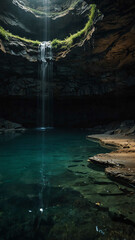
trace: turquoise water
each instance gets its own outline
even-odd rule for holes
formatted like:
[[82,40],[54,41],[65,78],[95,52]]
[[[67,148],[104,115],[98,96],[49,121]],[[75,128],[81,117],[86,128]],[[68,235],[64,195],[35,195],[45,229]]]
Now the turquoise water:
[[12,135],[0,136],[0,240],[72,240],[120,240],[134,240],[135,232],[134,226],[135,222],[135,206],[134,189],[122,185],[107,178],[103,168],[92,164],[88,164],[87,159],[95,154],[108,152],[109,150],[103,148],[97,143],[86,140],[87,131],[77,130],[57,130],[53,129],[44,131],[28,131],[21,135]]

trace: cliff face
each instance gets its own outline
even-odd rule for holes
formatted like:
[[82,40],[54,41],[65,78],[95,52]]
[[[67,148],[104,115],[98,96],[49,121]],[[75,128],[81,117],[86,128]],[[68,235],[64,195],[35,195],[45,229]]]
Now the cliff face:
[[[122,89],[129,87],[135,84],[135,74],[134,69],[135,59],[135,27],[133,19],[135,11],[135,7],[133,1],[129,1],[125,5],[123,0],[119,6],[120,1],[115,1],[115,3],[111,3],[110,1],[100,1],[105,4],[98,5],[104,15],[104,17],[102,21],[97,22],[96,26],[96,30],[92,38],[88,41],[86,41],[83,47],[77,47],[73,49],[69,54],[58,60],[57,64],[57,68],[56,77],[58,78],[62,76],[63,80],[66,82],[65,87],[65,92],[60,91],[64,96],[65,94],[69,95],[69,91],[66,90],[66,88],[70,88],[70,95],[101,95],[106,93],[116,91],[118,95]],[[75,87],[68,87],[71,85]],[[77,85],[80,86],[78,89]]]
[[4,41],[0,40],[0,72],[1,70],[0,79],[0,95],[3,96],[33,96],[37,88],[38,70],[37,55],[38,57],[38,46],[34,46],[30,43],[25,43],[18,39],[13,39],[13,38],[9,40],[11,41]]
[[[133,19],[135,12],[135,6],[133,1],[116,1],[114,2],[107,0],[105,1],[96,1],[97,5],[104,15],[104,17],[102,21],[97,22],[96,26],[96,30],[92,38],[83,45],[83,47],[76,47],[68,54],[56,62],[56,69],[54,73],[54,81],[59,78],[61,83],[57,89],[57,94],[69,98],[73,105],[67,111],[71,112],[71,116],[75,111],[78,120],[82,117],[82,123],[88,124],[87,119],[92,123],[101,122],[119,119],[135,118],[134,111],[135,97],[135,27]],[[78,106],[82,106],[80,111]],[[80,96],[81,101],[78,96]]]
[[[135,29],[134,20],[135,8],[133,0],[126,1],[122,0],[113,2],[109,0],[99,1],[94,1],[105,17],[96,23],[94,32],[91,39],[88,36],[83,45],[77,45],[69,51],[64,51],[60,53],[55,51],[54,54],[55,62],[54,60],[53,82],[51,86],[53,90],[54,102],[53,107],[55,125],[66,126],[89,126],[97,123],[119,119],[123,119],[134,118],[135,92]],[[38,61],[37,63],[38,48],[34,46],[13,40],[9,42],[5,41],[1,41],[0,64],[0,70],[1,74],[0,79],[1,86],[0,94],[3,102],[0,107],[0,112],[2,116],[12,119],[17,118],[19,122],[23,122],[27,125],[35,124],[37,107],[37,95],[41,92],[40,82],[38,78]],[[25,13],[29,15],[34,13]],[[88,0],[87,3],[92,3]]]

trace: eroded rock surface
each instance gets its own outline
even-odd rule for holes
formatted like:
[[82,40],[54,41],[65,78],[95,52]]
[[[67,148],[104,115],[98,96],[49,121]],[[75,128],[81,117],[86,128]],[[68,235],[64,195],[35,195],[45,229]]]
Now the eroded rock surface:
[[135,168],[115,168],[115,169],[110,167],[108,168],[106,168],[105,171],[107,175],[125,183],[135,185]]
[[88,136],[88,138],[98,141],[104,146],[113,148],[117,149],[109,153],[103,154],[99,154],[93,157],[89,158],[90,165],[91,163],[103,165],[105,167],[105,171],[110,177],[114,177],[116,180],[125,182],[126,183],[135,185],[135,128],[134,121],[125,121],[120,124],[119,128],[110,130],[106,132],[103,134],[97,134]]

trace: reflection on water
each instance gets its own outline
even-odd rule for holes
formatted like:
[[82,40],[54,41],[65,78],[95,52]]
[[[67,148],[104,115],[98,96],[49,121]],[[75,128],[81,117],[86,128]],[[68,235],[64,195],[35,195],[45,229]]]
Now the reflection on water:
[[101,147],[98,143],[87,141],[85,137],[88,133],[82,131],[46,129],[45,131],[30,131],[4,142],[1,141],[0,148],[0,240],[22,240],[20,239],[45,240],[109,240],[127,240],[134,239],[135,233],[134,227],[135,221],[135,206],[134,189],[126,187],[112,181],[106,177],[102,167],[91,165],[88,166],[87,159],[91,156],[101,152],[105,152],[110,151]]

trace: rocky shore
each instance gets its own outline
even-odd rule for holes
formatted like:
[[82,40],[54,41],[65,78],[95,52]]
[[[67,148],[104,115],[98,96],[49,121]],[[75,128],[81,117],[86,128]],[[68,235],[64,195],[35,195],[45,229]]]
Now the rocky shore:
[[[111,126],[108,126],[108,131],[106,131],[104,133],[88,135],[88,139],[91,139],[95,141],[99,141],[102,146],[113,149],[110,153],[103,154],[99,154],[93,157],[90,157],[88,161],[91,164],[99,164],[105,166],[105,171],[108,176],[112,178],[114,178],[118,181],[135,186],[135,126],[134,121],[123,121],[118,127],[118,125],[114,127],[114,123],[112,125],[115,129],[110,130]],[[101,132],[101,127],[100,130]],[[107,130],[107,126],[106,129]]]
[[20,133],[25,131],[25,129],[21,124],[12,122],[8,120],[2,119],[0,119],[0,135],[3,134],[9,133],[13,133],[17,132]]

